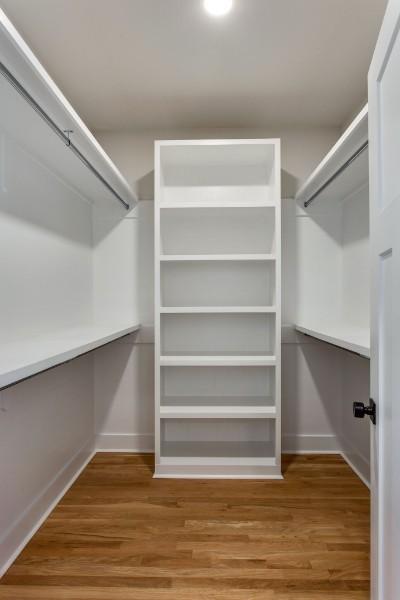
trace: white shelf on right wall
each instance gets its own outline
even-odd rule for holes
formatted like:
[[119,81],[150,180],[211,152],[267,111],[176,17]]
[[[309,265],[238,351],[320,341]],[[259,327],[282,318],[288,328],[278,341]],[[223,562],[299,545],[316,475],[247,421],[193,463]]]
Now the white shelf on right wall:
[[370,345],[369,302],[369,202],[368,175],[368,110],[367,105],[348,127],[339,140],[314,171],[300,189],[296,197],[297,205],[297,311],[296,328],[300,332],[368,358]]

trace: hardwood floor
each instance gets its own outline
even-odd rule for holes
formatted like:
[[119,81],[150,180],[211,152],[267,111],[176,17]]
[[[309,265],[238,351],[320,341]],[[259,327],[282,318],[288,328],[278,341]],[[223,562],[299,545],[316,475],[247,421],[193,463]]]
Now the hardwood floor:
[[152,480],[152,457],[148,455],[97,454],[0,582],[0,598],[10,600],[284,600],[367,600],[369,596],[369,492],[339,456],[285,456],[285,481]]

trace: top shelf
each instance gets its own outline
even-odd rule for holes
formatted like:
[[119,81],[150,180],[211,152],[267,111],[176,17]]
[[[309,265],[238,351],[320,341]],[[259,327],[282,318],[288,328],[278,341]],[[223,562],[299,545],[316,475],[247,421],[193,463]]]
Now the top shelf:
[[[106,209],[119,210],[123,212],[137,203],[136,195],[114,164],[53,81],[0,8],[0,45],[1,63],[4,68],[2,74],[8,71],[28,95],[23,97],[6,76],[0,77],[0,93],[2,100],[0,124],[4,133],[24,148],[26,148],[82,195],[94,204]],[[72,131],[69,135],[74,146],[82,156],[84,161],[77,156],[65,142],[62,131]],[[62,134],[57,134],[49,120],[60,130]],[[32,104],[39,105],[41,112],[34,108]],[[42,112],[50,118],[46,123]],[[27,97],[31,98],[33,102],[28,102]]]
[[[320,188],[326,184],[368,141],[368,106],[367,104],[346,130],[337,142],[301,187],[296,196],[296,200],[301,206],[316,194]],[[309,208],[318,206],[324,202],[338,201],[347,197],[368,182],[368,153],[366,149],[322,191],[314,199]]]
[[279,203],[279,192],[278,187],[280,179],[276,158],[279,153],[279,139],[242,140],[226,139],[222,140],[164,140],[155,142],[156,170],[159,175],[159,193],[156,201],[158,208],[226,208],[277,207]]

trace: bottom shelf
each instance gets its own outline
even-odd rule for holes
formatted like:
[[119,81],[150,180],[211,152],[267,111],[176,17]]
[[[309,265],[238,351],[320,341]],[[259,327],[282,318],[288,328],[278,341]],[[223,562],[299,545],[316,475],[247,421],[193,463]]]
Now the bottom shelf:
[[280,424],[275,406],[187,406],[161,406],[159,437],[156,444],[156,456],[155,477],[270,478],[280,478]]
[[350,351],[358,354],[366,358],[370,358],[370,332],[368,328],[364,328],[356,327],[342,323],[336,324],[328,324],[308,326],[301,324],[296,324],[296,330],[301,333]]
[[275,464],[274,449],[274,445],[272,441],[262,442],[242,442],[222,441],[200,442],[170,441],[162,443],[162,452],[161,463],[165,457],[169,464],[188,464],[191,462],[210,465],[215,464],[221,465],[242,464],[259,464],[270,465]]
[[[163,456],[155,466],[154,478],[161,478],[206,479],[282,479],[280,462],[280,458],[272,457],[249,456],[235,457],[220,456],[206,457],[190,457]],[[220,450],[213,448],[219,453],[225,454],[228,447],[223,441],[225,450],[221,445]],[[253,447],[250,453],[257,454],[261,447],[257,448]],[[185,451],[184,447],[180,446],[179,451]],[[174,451],[178,450],[175,446]],[[267,450],[264,446],[263,450]]]

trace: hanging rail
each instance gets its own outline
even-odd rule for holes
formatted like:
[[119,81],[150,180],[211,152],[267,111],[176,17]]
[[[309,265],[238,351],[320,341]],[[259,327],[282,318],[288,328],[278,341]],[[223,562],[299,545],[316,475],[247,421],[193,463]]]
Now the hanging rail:
[[308,200],[304,202],[304,207],[307,208],[313,201],[316,198],[341,174],[361,155],[368,146],[368,140],[362,144],[350,157],[341,167],[337,169],[333,175],[312,194]]
[[127,210],[131,207],[106,180],[100,173],[71,141],[70,136],[71,130],[61,130],[53,120],[36,101],[31,95],[14,76],[1,61],[0,63],[0,72],[16,90],[28,103],[35,111],[47,124],[65,144],[79,159],[100,181],[118,200]]

